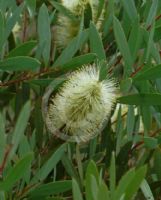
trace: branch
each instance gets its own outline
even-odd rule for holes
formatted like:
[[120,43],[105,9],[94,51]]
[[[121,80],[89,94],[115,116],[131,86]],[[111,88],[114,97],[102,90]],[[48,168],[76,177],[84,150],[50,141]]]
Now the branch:
[[11,150],[12,146],[11,144],[7,149],[5,153],[4,158],[1,165],[0,166],[0,175],[1,177],[6,164],[8,156]]
[[26,74],[28,75],[24,76],[23,77],[24,73],[23,74],[19,79],[13,80],[8,81],[3,83],[0,83],[0,88],[10,86],[10,85],[20,83],[25,81],[30,80],[36,77],[39,77],[45,75],[49,73],[55,72],[59,71],[55,68],[54,69],[48,68],[42,68],[44,69],[39,72],[31,74]]

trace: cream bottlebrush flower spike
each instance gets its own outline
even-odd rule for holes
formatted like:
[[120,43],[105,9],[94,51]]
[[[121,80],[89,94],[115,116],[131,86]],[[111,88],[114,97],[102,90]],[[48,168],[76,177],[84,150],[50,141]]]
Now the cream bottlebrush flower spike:
[[111,80],[105,79],[107,80],[99,81],[99,76],[100,70],[94,65],[84,66],[83,68],[72,73],[69,77],[66,83],[64,84],[56,95],[50,97],[50,102],[48,106],[47,113],[45,118],[47,126],[49,131],[66,140],[80,142],[84,142],[89,140],[100,132],[103,126],[103,124],[109,115],[116,98],[116,88],[115,83]]
[[104,12],[101,13],[98,19],[97,18],[99,2],[99,0],[61,0],[62,5],[67,8],[70,12],[72,12],[75,17],[78,17],[78,20],[75,21],[66,16],[62,14],[59,14],[58,17],[58,25],[56,28],[55,41],[57,45],[58,48],[61,49],[67,46],[68,43],[78,34],[79,30],[80,22],[80,18],[87,7],[89,5],[90,5],[92,12],[92,19],[94,23],[95,23],[98,30],[100,30],[103,18]]

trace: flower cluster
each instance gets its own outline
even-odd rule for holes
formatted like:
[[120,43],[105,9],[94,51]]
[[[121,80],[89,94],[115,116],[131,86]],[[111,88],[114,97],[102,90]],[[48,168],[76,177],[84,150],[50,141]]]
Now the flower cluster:
[[72,73],[67,80],[56,94],[50,97],[50,101],[47,112],[46,121],[47,126],[50,132],[56,134],[63,139],[79,142],[83,142],[87,141],[98,134],[101,130],[105,121],[109,115],[116,98],[116,88],[115,84],[113,80],[107,79],[100,81],[100,70],[94,65],[89,65],[82,68]]
[[80,22],[80,18],[87,8],[89,6],[90,6],[92,13],[92,20],[96,25],[97,29],[100,30],[103,18],[103,10],[100,14],[99,12],[98,14],[99,0],[62,0],[61,2],[63,6],[71,12],[74,16],[78,18],[78,20],[73,20],[69,17],[64,15],[64,14],[59,13],[58,18],[58,24],[56,29],[55,40],[56,44],[59,49],[61,49],[67,46],[68,43],[78,34],[79,30]]

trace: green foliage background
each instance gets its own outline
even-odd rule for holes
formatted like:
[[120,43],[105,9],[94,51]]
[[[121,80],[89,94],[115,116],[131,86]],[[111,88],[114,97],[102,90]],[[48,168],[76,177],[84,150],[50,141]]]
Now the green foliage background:
[[[161,199],[161,57],[161,0],[100,0],[100,8],[105,2],[105,18],[103,22],[102,35],[99,34],[94,24],[90,20],[87,13],[83,16],[78,35],[72,40],[66,48],[61,51],[54,45],[54,31],[57,21],[58,12],[71,18],[70,14],[60,3],[53,0],[45,1],[37,0],[0,0],[0,112],[0,200],[18,200],[22,199],[37,200],[66,200],[70,199],[77,200],[122,200],[139,199],[157,200]],[[55,85],[65,79],[67,73],[72,71],[85,64],[92,63],[99,60],[103,67],[102,77],[106,71],[117,80],[120,87],[120,96],[117,100],[117,105],[114,109],[107,125],[100,135],[89,142],[79,146],[73,143],[65,142],[48,133],[42,118],[41,107],[42,98],[46,88],[51,82]],[[88,44],[87,52],[83,52],[83,47]],[[125,113],[121,104],[127,104]],[[117,114],[115,120],[111,120],[113,113]],[[140,131],[139,124],[143,125]]]

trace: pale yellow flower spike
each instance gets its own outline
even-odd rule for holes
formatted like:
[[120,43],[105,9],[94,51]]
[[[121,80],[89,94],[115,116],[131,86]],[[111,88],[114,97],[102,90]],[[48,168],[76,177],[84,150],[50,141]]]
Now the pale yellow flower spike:
[[[62,14],[59,14],[58,17],[58,24],[56,28],[55,41],[58,48],[61,49],[65,48],[68,44],[78,33],[80,24],[80,20],[76,21],[74,21],[68,17]],[[98,0],[62,0],[61,2],[63,6],[70,10],[76,17],[80,17],[82,15],[88,4],[91,6],[92,12],[92,19],[94,23],[95,23],[98,30],[98,31],[100,30],[103,18],[103,10],[99,18],[98,20],[97,18],[99,2]]]
[[56,95],[51,97],[46,118],[46,123],[50,132],[56,134],[63,139],[79,142],[84,142],[89,140],[96,135],[102,131],[103,124],[108,117],[111,111],[113,105],[116,99],[116,88],[115,83],[111,80],[106,79],[102,81],[99,80],[99,76],[100,70],[94,65],[90,65],[82,68],[71,74],[69,78]]

